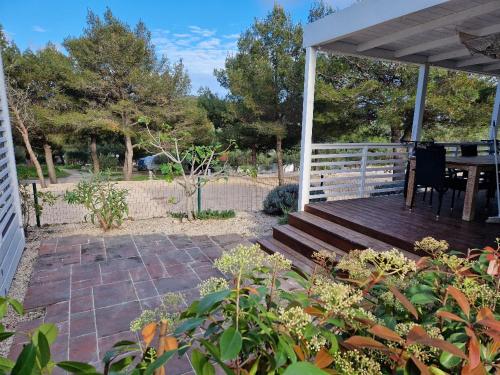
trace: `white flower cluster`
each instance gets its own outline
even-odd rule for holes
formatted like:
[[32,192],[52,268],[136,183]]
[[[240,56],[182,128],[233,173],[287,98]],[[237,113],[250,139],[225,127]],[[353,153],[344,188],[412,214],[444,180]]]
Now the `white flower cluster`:
[[255,269],[259,268],[263,265],[266,255],[260,248],[260,246],[256,244],[251,246],[239,245],[231,250],[224,252],[221,257],[214,262],[214,266],[223,273],[226,274],[235,276],[239,274],[246,275],[251,274]]
[[357,290],[348,284],[338,283],[331,280],[325,277],[316,277],[312,291],[322,303],[323,307],[330,313],[336,314],[340,314],[350,309],[364,298],[361,290]]
[[448,242],[441,240],[437,240],[432,237],[425,237],[420,241],[416,241],[414,247],[415,251],[422,251],[431,255],[435,255],[446,252],[449,248]]
[[267,256],[265,260],[265,264],[269,266],[274,272],[282,272],[290,270],[292,266],[292,262],[281,254],[279,253],[274,253],[271,255]]
[[211,277],[209,278],[198,285],[200,296],[203,297],[209,294],[214,293],[220,291],[229,289],[229,285],[226,279],[225,279],[221,277]]
[[304,336],[305,330],[308,325],[312,322],[312,316],[305,312],[302,307],[298,306],[294,306],[286,310],[283,308],[279,308],[279,313],[281,322],[286,329],[289,333],[296,336],[301,340]]
[[343,351],[339,351],[333,354],[335,368],[338,372],[338,374],[345,375],[378,375],[382,373],[380,365],[376,360],[356,350]]

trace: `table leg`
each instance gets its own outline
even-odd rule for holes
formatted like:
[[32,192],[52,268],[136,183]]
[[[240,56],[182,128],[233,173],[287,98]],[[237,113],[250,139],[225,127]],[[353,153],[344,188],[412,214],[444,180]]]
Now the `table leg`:
[[416,162],[413,158],[410,162],[408,178],[407,192],[406,199],[406,205],[408,208],[412,206],[411,205],[413,197],[415,184],[415,170]]
[[465,221],[471,221],[474,219],[476,202],[477,192],[478,192],[479,178],[480,174],[477,166],[472,166],[468,168],[468,176],[466,190],[464,199],[464,203],[462,219]]

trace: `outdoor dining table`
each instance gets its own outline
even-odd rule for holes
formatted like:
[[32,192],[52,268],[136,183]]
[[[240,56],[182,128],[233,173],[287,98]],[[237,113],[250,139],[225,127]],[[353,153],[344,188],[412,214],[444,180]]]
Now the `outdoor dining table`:
[[[481,172],[495,171],[495,164],[494,155],[486,155],[482,156],[467,157],[459,156],[446,156],[446,167],[460,170],[468,172],[467,182],[464,201],[462,216],[462,220],[466,221],[470,221],[474,220],[475,212],[476,199],[478,191],[479,181]],[[408,179],[408,186],[406,200],[406,206],[411,207],[412,197],[414,192],[416,160],[414,157],[410,159],[410,169]]]

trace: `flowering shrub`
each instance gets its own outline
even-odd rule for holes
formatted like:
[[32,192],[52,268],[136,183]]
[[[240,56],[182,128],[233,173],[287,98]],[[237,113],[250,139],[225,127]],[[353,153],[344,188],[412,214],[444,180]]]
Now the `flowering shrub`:
[[228,277],[212,278],[200,284],[201,298],[179,315],[180,322],[174,333],[183,345],[192,346],[191,361],[197,374],[213,373],[217,365],[227,374],[342,374],[346,375],[395,374],[482,374],[499,372],[500,322],[499,294],[500,250],[491,248],[470,252],[466,258],[449,251],[447,242],[426,238],[415,244],[416,249],[430,254],[418,261],[410,260],[397,250],[378,252],[371,249],[352,251],[335,266],[329,252],[316,253],[314,257],[317,265],[312,275],[305,276],[291,270],[291,262],[279,254],[267,255],[256,246],[240,246],[223,254],[213,265]]

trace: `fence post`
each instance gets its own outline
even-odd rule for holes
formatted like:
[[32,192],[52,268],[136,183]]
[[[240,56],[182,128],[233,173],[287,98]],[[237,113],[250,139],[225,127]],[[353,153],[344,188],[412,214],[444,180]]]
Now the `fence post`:
[[36,219],[36,224],[39,229],[41,226],[39,209],[38,208],[38,199],[36,183],[34,183],[36,182],[32,183],[33,193],[34,203],[34,207]]
[[365,194],[365,185],[367,161],[367,156],[368,148],[367,146],[363,146],[362,152],[361,169],[360,193],[360,198],[363,198]]
[[199,215],[201,211],[201,180],[199,176],[197,179],[197,211]]

